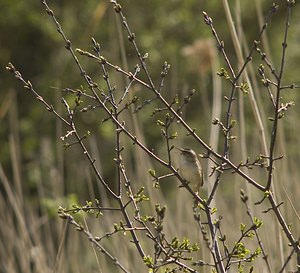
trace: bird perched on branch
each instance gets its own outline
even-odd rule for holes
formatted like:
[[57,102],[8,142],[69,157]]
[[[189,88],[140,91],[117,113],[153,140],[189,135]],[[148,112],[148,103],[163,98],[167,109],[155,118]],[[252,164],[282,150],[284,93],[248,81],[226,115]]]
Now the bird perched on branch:
[[189,148],[181,148],[175,147],[181,152],[180,159],[180,173],[183,179],[184,179],[191,184],[190,185],[193,191],[198,192],[200,188],[204,184],[203,173],[201,165],[197,155],[194,150],[193,150]]

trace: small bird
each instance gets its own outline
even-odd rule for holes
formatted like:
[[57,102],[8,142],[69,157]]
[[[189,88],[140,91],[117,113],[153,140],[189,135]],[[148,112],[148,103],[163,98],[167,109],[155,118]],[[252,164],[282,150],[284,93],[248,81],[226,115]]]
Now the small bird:
[[181,151],[180,160],[180,173],[183,179],[184,179],[189,182],[190,182],[191,188],[197,193],[204,182],[202,168],[199,160],[195,151],[189,148],[180,148],[176,147],[177,149]]

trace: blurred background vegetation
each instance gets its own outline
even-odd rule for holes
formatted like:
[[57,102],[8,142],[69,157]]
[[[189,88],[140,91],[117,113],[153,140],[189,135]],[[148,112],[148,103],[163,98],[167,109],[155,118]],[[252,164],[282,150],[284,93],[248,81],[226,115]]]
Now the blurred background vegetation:
[[[78,201],[82,203],[99,196],[99,187],[78,149],[74,148],[64,151],[63,144],[59,139],[65,132],[61,124],[27,93],[11,75],[4,70],[9,61],[28,79],[46,100],[62,111],[60,88],[86,88],[74,62],[41,3],[35,0],[0,0],[0,85],[0,129],[1,197],[0,210],[2,223],[0,253],[8,248],[6,261],[1,258],[1,272],[39,272],[36,259],[44,262],[50,272],[54,265],[63,272],[83,272],[83,266],[96,263],[88,254],[85,263],[75,266],[70,262],[56,261],[62,227],[61,221],[56,219],[56,210],[59,205],[67,206]],[[181,98],[191,89],[196,89],[196,94],[186,110],[188,123],[195,127],[203,139],[208,140],[211,125],[212,77],[216,72],[211,70],[211,48],[213,44],[210,30],[203,21],[202,11],[206,11],[213,18],[215,26],[229,56],[235,65],[235,54],[221,0],[166,0],[141,0],[137,1],[120,1],[129,24],[143,53],[149,53],[148,68],[157,86],[164,61],[172,64],[164,90],[170,100],[177,92]],[[73,0],[60,0],[49,3],[73,47],[90,50],[92,36],[100,43],[103,55],[114,64],[133,70],[137,60],[120,22],[109,1],[91,0],[87,1]],[[284,122],[279,150],[286,155],[279,180],[286,183],[285,189],[294,203],[299,198],[299,138],[300,126],[299,92],[294,90],[284,92],[285,101],[293,100],[296,104],[288,113]],[[114,127],[109,123],[98,126],[103,117],[95,112],[81,117],[82,131],[89,130],[93,133],[89,144],[105,177],[111,182],[115,177],[115,167],[113,163]],[[273,1],[237,1],[230,2],[233,16],[240,16],[241,22],[236,19],[242,28],[241,41],[251,47],[259,31],[258,10],[266,15]],[[298,4],[293,11],[288,43],[288,52],[286,62],[285,81],[299,83],[299,68],[300,52],[298,48],[300,36],[300,12]],[[286,9],[282,8],[273,17],[268,27],[267,37],[272,58],[276,67],[279,65]],[[150,110],[139,113],[139,125],[148,146],[158,150],[162,147],[162,139]],[[253,158],[259,153],[260,147],[247,97],[245,101],[247,142],[252,148],[249,153]],[[66,253],[73,258],[81,255],[79,239],[70,231],[70,241],[66,241]],[[103,83],[101,71],[85,57],[80,60],[95,81]],[[20,240],[32,246],[27,254],[29,263],[16,262],[24,249],[19,242],[8,247],[8,240],[12,242]],[[261,96],[267,121],[269,98],[264,92]],[[112,74],[113,81],[118,86],[124,85],[124,79]],[[132,173],[137,172],[136,157],[128,155],[132,162]],[[290,213],[289,220],[293,223],[295,215]],[[257,67],[260,62],[258,58],[252,62]],[[279,196],[286,200],[286,195],[280,191]],[[78,252],[71,245],[79,245]],[[224,84],[225,95],[229,85]],[[299,203],[293,204],[299,212]],[[230,201],[231,206],[235,206],[235,201]],[[136,87],[136,93],[143,91]],[[220,59],[220,68],[224,65]]]

